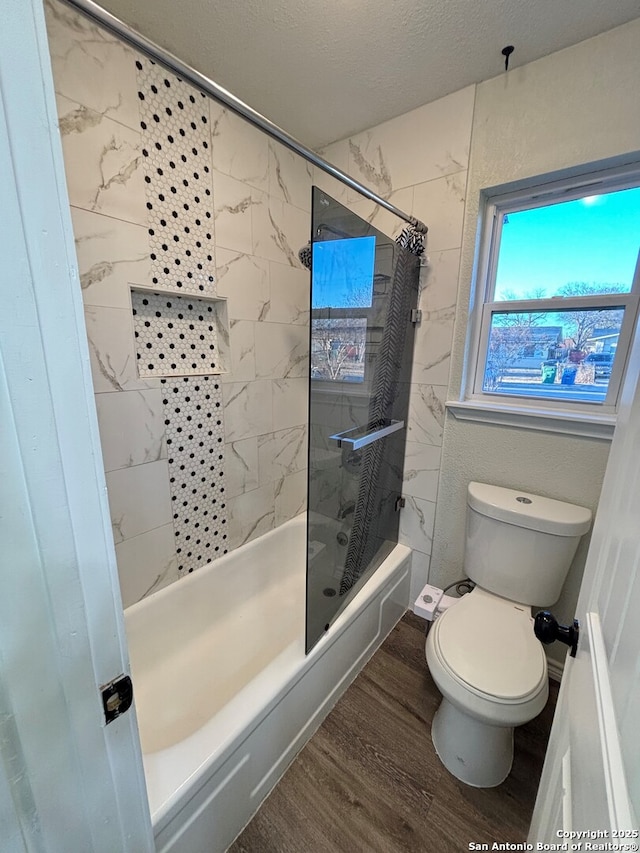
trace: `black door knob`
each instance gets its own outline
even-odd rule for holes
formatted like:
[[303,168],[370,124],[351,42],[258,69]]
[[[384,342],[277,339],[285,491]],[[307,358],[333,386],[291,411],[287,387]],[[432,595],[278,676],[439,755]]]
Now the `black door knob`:
[[575,658],[579,637],[579,623],[577,619],[573,619],[573,626],[564,626],[560,625],[554,615],[549,611],[538,611],[534,618],[534,631],[535,635],[543,644],[547,645],[557,640],[571,647],[570,655]]

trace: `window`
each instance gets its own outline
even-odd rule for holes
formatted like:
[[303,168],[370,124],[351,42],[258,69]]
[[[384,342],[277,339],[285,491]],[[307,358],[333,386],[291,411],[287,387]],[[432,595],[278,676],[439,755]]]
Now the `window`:
[[[476,306],[470,322],[470,343],[466,368],[466,399],[459,407],[517,412],[524,418],[529,416],[613,424],[621,385],[638,310],[640,279],[640,177],[618,174],[614,176],[591,176],[588,185],[583,178],[580,185],[555,184],[533,191],[487,199],[483,241],[484,257],[479,260]],[[457,410],[458,404],[450,404],[457,416],[472,417]]]

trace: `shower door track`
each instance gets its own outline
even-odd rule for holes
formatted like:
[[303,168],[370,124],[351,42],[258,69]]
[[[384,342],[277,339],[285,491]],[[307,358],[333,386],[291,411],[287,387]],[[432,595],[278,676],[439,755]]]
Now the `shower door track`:
[[410,224],[421,233],[427,233],[427,226],[421,221],[398,208],[305,146],[277,125],[216,83],[144,36],[91,0],[63,0],[66,4],[90,18],[127,43],[181,78],[207,94],[318,168]]

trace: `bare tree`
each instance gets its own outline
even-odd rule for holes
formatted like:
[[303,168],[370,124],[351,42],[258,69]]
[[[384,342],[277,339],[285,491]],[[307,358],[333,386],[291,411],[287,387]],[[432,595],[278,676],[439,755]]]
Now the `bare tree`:
[[542,287],[538,287],[531,290],[526,291],[522,294],[518,294],[513,290],[509,288],[501,291],[500,296],[500,300],[509,301],[523,300],[540,299],[546,298],[546,289]]
[[526,349],[532,345],[533,341],[532,329],[540,324],[545,317],[545,312],[510,312],[494,315],[494,323],[491,329],[485,369],[485,378],[484,383],[487,390],[495,390],[503,379],[508,369],[526,354]]
[[[585,350],[587,343],[593,336],[596,329],[601,328],[611,328],[620,329],[623,317],[623,311],[610,308],[597,308],[592,310],[573,310],[558,312],[558,316],[566,330],[565,337],[570,339],[573,349],[580,352]],[[581,282],[568,282],[559,289],[557,295],[568,298],[573,297],[593,296],[625,292],[628,288],[623,284],[618,283],[610,284],[604,284]]]

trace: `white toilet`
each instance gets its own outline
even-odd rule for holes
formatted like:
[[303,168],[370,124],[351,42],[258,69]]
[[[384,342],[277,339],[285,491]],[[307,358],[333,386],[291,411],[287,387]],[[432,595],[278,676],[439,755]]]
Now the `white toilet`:
[[547,664],[543,647],[534,634],[530,605],[551,605],[557,600],[580,539],[590,528],[591,512],[585,508],[510,489],[472,482],[469,486],[464,569],[468,577],[476,583],[476,588],[437,618],[427,636],[426,659],[433,678],[444,697],[432,723],[432,742],[444,766],[459,780],[474,787],[492,787],[500,784],[509,775],[513,758],[513,728],[534,718],[545,706],[548,696]]

